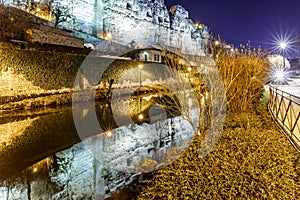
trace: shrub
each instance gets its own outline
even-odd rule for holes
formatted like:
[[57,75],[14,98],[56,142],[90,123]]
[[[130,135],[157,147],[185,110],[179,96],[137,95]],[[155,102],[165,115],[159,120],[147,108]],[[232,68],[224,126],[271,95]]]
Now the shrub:
[[235,112],[242,112],[249,111],[254,109],[259,106],[259,101],[262,95],[264,90],[264,86],[267,80],[268,76],[268,71],[270,70],[270,66],[269,62],[265,59],[265,53],[260,49],[251,49],[249,45],[246,48],[242,46],[238,49],[230,49],[225,45],[218,46],[214,45],[211,45],[211,52],[216,62],[217,67],[222,78],[224,83],[225,91],[226,89],[227,107],[228,111]]

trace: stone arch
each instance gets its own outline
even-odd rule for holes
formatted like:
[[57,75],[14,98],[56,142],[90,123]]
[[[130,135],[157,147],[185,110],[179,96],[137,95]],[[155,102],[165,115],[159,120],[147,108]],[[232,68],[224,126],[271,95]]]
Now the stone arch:
[[[147,84],[136,88],[128,100],[131,102],[129,106],[131,110],[129,114],[132,121],[138,124],[146,122],[147,123],[152,123],[151,115],[150,113],[153,109],[159,113],[159,109],[164,111],[167,118],[178,116],[181,114],[181,105],[179,101],[169,88],[163,85],[158,84],[154,85],[147,85]],[[138,52],[145,49],[138,49],[140,50],[135,50],[123,55],[124,56],[116,58],[104,71],[101,80],[105,80],[109,83],[106,102],[106,106],[101,108],[96,108],[97,111],[100,117],[98,119],[100,123],[101,128],[105,131],[107,131],[117,127],[120,125],[114,119],[111,101],[111,96],[113,89],[112,85],[120,82],[124,74],[129,71],[134,71],[138,70],[138,65],[144,65],[144,67],[149,69],[154,65],[163,65],[167,63],[176,71],[181,70],[178,66],[168,60],[169,58],[164,58],[161,63],[148,62],[140,61],[136,56]],[[149,100],[147,100],[147,104],[143,103],[143,108],[138,111],[137,106],[139,103],[139,96],[150,96],[154,96]],[[139,114],[143,114],[143,119],[139,119]],[[176,59],[184,58],[177,55]],[[169,52],[166,54],[176,55],[176,54]],[[156,95],[160,93],[164,95]],[[164,72],[158,72],[162,74]]]

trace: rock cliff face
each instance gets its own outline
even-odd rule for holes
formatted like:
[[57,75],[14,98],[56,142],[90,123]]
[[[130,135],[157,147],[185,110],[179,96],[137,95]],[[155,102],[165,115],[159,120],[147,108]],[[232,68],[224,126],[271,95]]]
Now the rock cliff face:
[[198,26],[189,18],[189,13],[186,9],[179,5],[173,6],[169,11],[166,7],[163,0],[53,0],[52,6],[57,7],[66,8],[71,17],[66,22],[60,23],[60,27],[88,34],[130,47],[137,48],[146,47],[152,45],[157,44],[174,48],[181,49],[181,53],[196,55],[204,55],[206,46],[209,39],[209,34],[208,27],[204,25]]

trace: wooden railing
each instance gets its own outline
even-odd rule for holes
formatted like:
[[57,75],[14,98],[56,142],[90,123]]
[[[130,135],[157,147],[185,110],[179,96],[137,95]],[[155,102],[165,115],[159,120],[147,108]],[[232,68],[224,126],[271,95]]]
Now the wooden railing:
[[300,150],[300,97],[290,94],[278,89],[271,85],[269,86],[270,94],[269,111],[270,111],[273,117],[282,129],[286,133],[290,140],[297,149]]

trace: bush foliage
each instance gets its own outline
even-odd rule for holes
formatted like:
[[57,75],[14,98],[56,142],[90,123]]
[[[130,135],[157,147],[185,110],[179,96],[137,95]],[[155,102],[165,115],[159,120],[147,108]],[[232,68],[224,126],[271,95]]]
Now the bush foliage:
[[271,67],[269,63],[265,57],[265,53],[260,49],[252,49],[248,46],[247,48],[243,47],[239,49],[227,49],[226,46],[213,46],[212,44],[211,49],[212,54],[216,61],[216,65],[223,80],[225,89],[226,89],[227,107],[228,111],[235,112],[242,112],[246,111],[253,110],[258,107],[260,99],[262,95],[264,90],[264,86],[268,78],[268,73]]
[[204,158],[199,157],[199,151],[203,145],[203,135],[198,135],[183,156],[167,167],[154,173],[153,177],[143,181],[143,186],[139,189],[140,193],[138,199],[294,199],[300,195],[300,155],[293,147],[272,121],[265,105],[260,105],[260,100],[264,91],[264,86],[267,80],[270,65],[261,49],[242,48],[238,50],[231,50],[224,46],[212,46],[210,50],[215,61],[218,70],[223,80],[227,102],[227,115],[225,125],[220,138],[212,151]]

